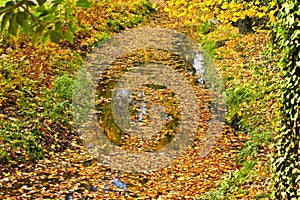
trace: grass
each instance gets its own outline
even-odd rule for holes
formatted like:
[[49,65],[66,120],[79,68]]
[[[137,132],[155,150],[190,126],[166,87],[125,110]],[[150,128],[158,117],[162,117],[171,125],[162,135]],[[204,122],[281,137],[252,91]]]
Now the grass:
[[[233,28],[220,25],[214,31],[203,34],[203,30],[210,29],[201,27],[200,36],[203,48],[213,56],[215,62],[222,70],[223,78],[226,89],[226,101],[228,108],[226,123],[235,128],[239,132],[247,134],[248,140],[244,145],[243,149],[238,153],[238,163],[240,166],[239,170],[232,172],[225,176],[219,186],[203,195],[203,199],[262,199],[269,198],[271,193],[269,164],[270,146],[276,121],[276,114],[278,110],[277,99],[277,82],[279,78],[277,74],[276,59],[263,53],[267,50],[267,42],[264,38],[266,33],[262,31],[257,33],[242,36]],[[215,45],[219,38],[223,38],[226,42],[224,47],[219,48]],[[252,40],[256,40],[258,44],[254,44]]]
[[[10,40],[6,35],[1,35],[2,48],[0,50],[1,54],[0,67],[0,162],[12,167],[20,163],[33,162],[46,156],[51,156],[55,152],[67,149],[74,136],[71,115],[71,99],[74,76],[75,72],[79,69],[86,55],[91,49],[107,39],[110,35],[143,22],[154,11],[150,7],[149,2],[140,1],[126,4],[127,8],[132,8],[129,14],[124,8],[124,4],[114,4],[110,1],[100,2],[106,13],[98,13],[100,9],[99,5],[90,10],[90,18],[86,19],[87,12],[79,12],[79,16],[86,21],[87,33],[77,33],[83,38],[78,38],[73,45],[63,43],[59,46],[51,45],[41,48],[35,48],[29,45],[25,48],[20,44],[28,41],[22,37],[19,41]],[[269,145],[272,138],[276,112],[278,108],[276,101],[277,83],[278,79],[275,61],[264,55],[263,51],[266,44],[264,32],[243,36],[239,35],[234,28],[224,25],[203,24],[199,30],[200,42],[205,50],[213,57],[216,64],[221,69],[226,90],[228,110],[226,123],[236,128],[237,131],[246,134],[249,138],[244,147],[239,153],[239,170],[229,173],[216,189],[210,191],[203,196],[204,199],[260,199],[269,197],[270,188],[265,186],[269,179],[268,154],[270,150]],[[91,23],[99,22],[96,29]],[[106,14],[108,18],[101,18],[100,14]],[[218,45],[220,41],[224,41],[224,46]]]
[[0,39],[2,45],[0,49],[1,56],[0,63],[0,137],[0,163],[12,167],[16,166],[21,163],[34,162],[45,157],[51,156],[56,152],[62,151],[71,147],[70,144],[75,137],[71,109],[74,74],[80,67],[87,53],[91,51],[94,47],[100,44],[113,34],[120,31],[137,25],[147,20],[154,11],[148,1],[121,2],[102,1],[95,4],[88,10],[81,9],[74,11],[87,30],[76,33],[76,37],[73,44],[63,42],[58,45],[48,43],[47,45],[38,47],[31,45],[29,39],[21,35],[16,39],[4,34],[0,35]]

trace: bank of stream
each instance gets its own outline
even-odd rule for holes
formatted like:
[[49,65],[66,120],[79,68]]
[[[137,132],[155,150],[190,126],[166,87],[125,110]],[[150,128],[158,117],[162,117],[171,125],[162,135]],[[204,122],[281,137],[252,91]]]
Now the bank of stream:
[[[120,171],[104,165],[88,153],[89,143],[85,146],[79,141],[80,134],[74,137],[70,144],[73,148],[67,148],[65,151],[54,153],[52,157],[44,159],[35,163],[22,166],[22,170],[16,169],[0,179],[0,193],[3,199],[87,199],[91,198],[98,199],[145,199],[149,198],[160,199],[175,199],[182,198],[191,199],[200,198],[202,194],[216,187],[222,180],[222,176],[234,171],[239,167],[236,163],[236,152],[240,150],[247,137],[242,134],[237,134],[234,129],[224,123],[219,124],[220,128],[216,138],[210,138],[216,141],[207,154],[203,157],[203,148],[208,141],[203,140],[210,124],[213,97],[209,90],[209,81],[205,78],[203,71],[208,70],[204,67],[195,67],[179,56],[165,51],[149,49],[143,49],[118,58],[112,65],[111,69],[101,76],[97,88],[98,103],[96,107],[98,120],[106,135],[115,145],[128,150],[150,152],[160,150],[175,137],[181,117],[179,100],[174,91],[168,90],[166,86],[161,84],[144,84],[140,90],[119,90],[117,94],[113,92],[119,78],[131,69],[144,63],[150,63],[157,62],[175,69],[193,85],[199,108],[200,119],[197,123],[197,134],[181,156],[177,158],[168,166],[155,171],[133,172]],[[123,115],[131,117],[123,123],[124,127],[131,125],[139,129],[152,123],[150,114],[157,114],[160,121],[166,120],[165,127],[159,134],[147,136],[146,140],[138,136],[133,137],[125,133],[113,120],[114,115],[111,105],[111,98],[114,95],[121,97],[115,104],[120,109],[126,103],[131,110]],[[159,11],[148,24],[140,26],[161,26],[167,28],[175,28],[187,34],[192,33],[191,38],[196,36],[194,27],[186,28],[186,26],[176,19],[169,19],[164,12]],[[155,108],[165,109],[165,112],[157,112]],[[150,129],[144,129],[148,135]],[[151,124],[154,128],[158,124]],[[120,183],[126,184],[122,188]],[[156,107],[159,104],[163,106]]]

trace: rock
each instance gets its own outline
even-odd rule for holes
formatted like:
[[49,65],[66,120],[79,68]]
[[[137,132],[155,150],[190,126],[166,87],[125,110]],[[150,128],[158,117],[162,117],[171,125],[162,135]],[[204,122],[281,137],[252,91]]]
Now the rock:
[[120,189],[126,189],[127,187],[126,183],[124,183],[117,179],[114,179],[112,182],[112,184]]

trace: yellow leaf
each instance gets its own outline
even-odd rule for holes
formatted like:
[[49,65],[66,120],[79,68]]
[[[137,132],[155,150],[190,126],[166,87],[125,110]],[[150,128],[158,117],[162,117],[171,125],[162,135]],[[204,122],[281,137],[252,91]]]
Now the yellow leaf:
[[255,16],[257,11],[255,9],[251,8],[248,10],[247,11],[247,15],[250,17],[254,17]]
[[255,15],[259,18],[261,18],[265,16],[265,13],[259,12]]
[[161,196],[159,196],[157,200],[163,200],[165,199]]
[[245,19],[246,18],[246,14],[245,13],[241,13],[240,17],[241,19]]
[[241,197],[239,198],[246,196],[243,194],[237,194],[236,197]]
[[18,170],[16,170],[17,175],[21,176],[22,174],[22,172]]
[[7,177],[8,176],[10,176],[10,172],[6,173],[7,172],[2,172],[3,175]]
[[155,8],[153,9],[157,8],[157,3],[155,1],[152,5],[152,8]]
[[240,111],[237,112],[238,116],[242,116],[242,112]]
[[166,7],[165,6],[164,11],[169,12],[170,10],[170,8]]
[[232,20],[233,22],[237,22],[238,20],[238,18],[237,17],[233,17]]
[[186,15],[186,11],[182,12],[176,16],[179,18],[182,17]]
[[228,2],[224,2],[221,7],[222,9],[226,10],[228,7]]
[[184,23],[186,24],[190,24],[191,21],[189,20],[185,20]]

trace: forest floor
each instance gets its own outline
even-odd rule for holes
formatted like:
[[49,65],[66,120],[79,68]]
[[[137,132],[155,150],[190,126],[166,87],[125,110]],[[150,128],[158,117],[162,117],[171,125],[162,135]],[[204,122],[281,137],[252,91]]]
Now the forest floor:
[[[264,53],[267,49],[268,40],[267,31],[259,30],[252,34],[240,35],[235,27],[220,24],[203,27],[200,32],[198,27],[188,27],[178,19],[170,19],[165,12],[159,9],[148,21],[138,25],[139,27],[148,26],[156,26],[178,30],[188,35],[202,44],[211,56],[215,64],[221,71],[228,97],[233,98],[228,104],[229,111],[218,140],[206,157],[201,157],[201,134],[194,141],[181,157],[177,158],[170,166],[154,172],[136,173],[120,172],[105,166],[90,156],[76,134],[68,129],[66,134],[73,134],[68,137],[59,134],[60,131],[50,118],[45,117],[43,124],[45,129],[55,130],[58,134],[56,138],[45,135],[49,140],[53,149],[48,156],[34,163],[29,162],[21,163],[13,160],[10,165],[6,163],[1,165],[0,184],[0,194],[2,199],[142,199],[212,199],[212,196],[203,195],[221,186],[220,191],[227,189],[227,193],[219,194],[214,194],[214,197],[234,199],[253,199],[267,197],[269,193],[270,179],[268,156],[270,152],[268,143],[271,137],[273,121],[276,109],[274,93],[276,93],[275,89],[263,89],[268,88],[262,80],[272,77],[276,83],[273,70],[274,62]],[[45,60],[30,60],[36,68],[32,67],[31,76],[37,76],[36,70],[38,66],[42,67],[44,82],[54,82],[56,69],[44,69],[42,63],[47,61],[47,52],[38,56],[45,56]],[[24,43],[20,50],[10,55],[19,60],[33,52]],[[73,46],[74,51],[79,49],[86,54],[90,51],[89,42],[79,47]],[[112,183],[116,179],[127,185],[125,192]],[[240,178],[238,182],[232,178],[225,181],[231,189],[221,184],[228,175]],[[64,44],[60,44],[47,51],[64,51]],[[251,165],[247,172],[237,173],[238,169],[245,168],[245,163]],[[11,120],[15,117],[4,117],[8,112],[2,112],[0,118]],[[258,134],[254,134],[257,138],[245,133],[251,133],[254,125]],[[66,73],[73,74],[77,71],[70,67]],[[74,58],[66,55],[66,64]],[[17,154],[22,152],[22,148],[17,148],[14,153]],[[10,104],[3,101],[1,107]],[[63,151],[59,146],[64,146]],[[61,143],[60,139],[66,140]],[[6,125],[2,123],[2,128]],[[49,85],[50,89],[54,86]],[[271,126],[265,126],[264,123]]]

